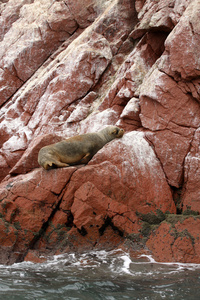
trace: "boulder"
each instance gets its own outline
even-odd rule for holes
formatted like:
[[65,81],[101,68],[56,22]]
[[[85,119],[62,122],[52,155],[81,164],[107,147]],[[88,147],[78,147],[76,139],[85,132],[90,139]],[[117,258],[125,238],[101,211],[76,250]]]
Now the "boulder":
[[176,211],[171,192],[167,183],[162,169],[152,149],[144,138],[144,134],[140,132],[132,132],[125,135],[122,139],[109,143],[99,151],[89,163],[88,166],[78,169],[73,175],[61,203],[61,209],[65,211],[71,209],[74,224],[80,233],[87,237],[92,237],[95,242],[108,225],[119,231],[122,235],[126,236],[131,233],[137,233],[141,227],[140,220],[140,213],[146,214],[160,210],[164,213],[168,211],[172,213]]
[[151,233],[146,244],[151,251],[154,258],[158,261],[168,262],[195,263],[200,263],[199,256],[200,247],[199,243],[200,231],[199,233],[200,220],[200,216],[175,216],[171,215],[154,230]]
[[[77,168],[72,167],[70,168],[60,169],[59,172],[55,171],[45,172],[43,169],[39,168],[25,175],[20,175],[5,182],[0,185],[0,196],[1,200],[0,209],[1,216],[6,228],[9,226],[11,228],[9,231],[1,230],[2,240],[4,232],[7,232],[7,238],[5,242],[2,241],[1,246],[3,246],[4,250],[7,249],[7,258],[5,261],[11,262],[15,261],[22,260],[28,249],[31,248],[40,236],[46,225],[45,225],[51,218],[59,202],[59,196],[72,174]],[[13,241],[12,245],[11,245],[6,241]],[[16,238],[13,240],[13,234]],[[18,233],[14,235],[14,231]],[[5,263],[3,260],[1,263]]]

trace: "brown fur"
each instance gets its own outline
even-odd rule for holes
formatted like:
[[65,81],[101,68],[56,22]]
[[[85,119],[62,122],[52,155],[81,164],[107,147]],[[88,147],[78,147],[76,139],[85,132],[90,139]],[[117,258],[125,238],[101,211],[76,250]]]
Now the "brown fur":
[[94,133],[89,133],[72,137],[57,143],[50,145],[44,147],[40,149],[38,156],[38,162],[45,170],[50,169],[54,167],[66,167],[70,165],[81,164],[86,164],[97,152],[99,150],[107,143],[116,138],[122,137],[124,133],[124,130],[119,128],[116,126],[109,126],[98,132]]

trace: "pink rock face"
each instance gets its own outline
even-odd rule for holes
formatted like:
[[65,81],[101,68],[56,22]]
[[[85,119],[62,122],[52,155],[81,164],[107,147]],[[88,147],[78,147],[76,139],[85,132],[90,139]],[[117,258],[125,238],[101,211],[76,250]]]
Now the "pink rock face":
[[14,21],[7,32],[2,39],[0,55],[1,59],[1,83],[3,86],[7,83],[10,88],[6,89],[5,88],[1,89],[1,104],[6,101],[7,98],[13,95],[16,90],[27,80],[59,45],[76,30],[77,24],[64,2],[55,2],[52,6],[50,1],[43,2],[42,4],[38,1],[24,1],[24,3],[20,5],[15,1],[10,1],[4,8],[2,3],[3,17],[5,14],[5,20],[7,20],[6,16],[10,13],[14,15],[12,4],[16,5],[19,16],[13,17]]
[[[170,190],[166,182],[163,172],[159,163],[156,159],[154,152],[144,139],[142,133],[136,132],[132,132],[124,136],[121,140],[112,142],[105,146],[91,161],[88,166],[77,170],[72,177],[60,207],[64,210],[68,210],[73,202],[71,209],[74,219],[74,223],[80,231],[82,227],[90,234],[90,229],[92,224],[100,229],[104,226],[105,220],[109,219],[113,226],[115,227],[125,235],[132,233],[137,233],[140,227],[139,222],[138,215],[156,211],[158,209],[164,213],[167,211],[174,213],[175,207]],[[162,201],[160,201],[160,195],[162,195]],[[143,161],[139,160],[142,155]]]
[[199,216],[197,217],[180,217],[183,219],[179,221],[180,216],[174,219],[173,222],[170,219],[164,222],[155,230],[151,234],[147,242],[147,247],[151,250],[153,255],[157,261],[162,261],[169,262],[167,261],[199,263],[199,253],[200,249],[199,240],[199,232],[200,220]]
[[200,188],[199,188],[200,170],[200,130],[198,129],[195,134],[194,138],[192,142],[190,151],[186,157],[185,162],[184,183],[183,193],[182,197],[182,201],[183,211],[191,210],[195,211],[199,213],[200,211]]
[[[53,212],[59,201],[59,197],[64,187],[69,180],[72,174],[76,169],[72,167],[70,168],[60,169],[59,173],[55,171],[46,173],[43,169],[39,168],[25,175],[20,175],[1,184],[0,189],[1,204],[0,208],[0,212],[2,216],[2,222],[5,221],[5,228],[9,223],[11,228],[7,235],[7,240],[13,240],[13,231],[18,231],[12,244],[8,246],[2,242],[1,246],[6,246],[8,249],[7,256],[11,255],[9,259],[11,262],[21,260],[21,256],[23,257],[25,253],[35,242],[35,238],[37,234],[45,225],[52,216]],[[1,229],[1,235],[5,234],[7,229]],[[8,262],[8,257],[7,257],[3,263]],[[16,258],[16,252],[18,253]]]
[[[0,166],[0,181],[0,254],[3,264],[26,260],[39,261],[39,252],[51,254],[97,248],[110,249],[129,244],[128,250],[145,247],[159,261],[200,262],[198,252],[200,200],[199,144],[200,112],[199,51],[200,45],[199,0],[169,1],[132,0],[118,1],[79,0],[71,1],[8,0],[0,3]],[[37,156],[40,148],[78,134],[98,131],[108,125],[116,125],[126,130],[123,138],[110,142],[97,153],[87,165],[45,171],[38,167]]]
[[[164,70],[169,68],[171,73],[174,78],[178,77],[186,80],[195,79],[200,73],[200,65],[197,46],[198,47],[200,40],[198,33],[200,29],[199,21],[200,14],[199,9],[199,1],[195,1],[188,6],[183,16],[180,21],[174,29],[172,34],[170,34],[166,42],[166,51],[168,55],[167,61],[170,61],[170,65],[164,66]],[[182,52],[178,51],[180,46],[181,42]]]
[[176,1],[165,0],[157,1],[152,2],[151,0],[146,0],[148,1],[136,1],[136,8],[139,8],[138,14],[139,22],[134,29],[132,36],[135,38],[142,36],[143,34],[151,28],[157,29],[161,28],[163,31],[167,31],[169,32],[173,27],[173,23],[171,18],[171,14],[173,10],[172,7],[172,3]]

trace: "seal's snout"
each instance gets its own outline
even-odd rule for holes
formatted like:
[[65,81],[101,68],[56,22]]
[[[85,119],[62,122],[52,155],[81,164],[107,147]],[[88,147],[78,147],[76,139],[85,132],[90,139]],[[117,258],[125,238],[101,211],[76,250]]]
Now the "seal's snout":
[[125,131],[123,130],[125,129],[120,129],[120,133],[123,135]]
[[125,131],[123,131],[125,130],[120,128],[118,133],[118,137],[122,137],[123,136]]
[[116,132],[115,133],[117,138],[119,138],[123,136],[124,132],[124,130],[122,128],[116,127]]

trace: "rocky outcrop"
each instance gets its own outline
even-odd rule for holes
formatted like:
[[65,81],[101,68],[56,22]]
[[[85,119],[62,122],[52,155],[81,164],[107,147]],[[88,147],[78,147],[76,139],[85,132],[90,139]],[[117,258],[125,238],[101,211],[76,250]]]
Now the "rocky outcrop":
[[[0,108],[0,180],[0,243],[1,263],[11,263],[26,260],[40,261],[39,255],[104,248],[125,247],[141,252],[145,249],[160,261],[199,262],[199,211],[199,143],[200,103],[199,82],[200,70],[198,49],[200,45],[199,31],[200,0],[145,1],[115,0],[106,1],[88,0],[69,1],[9,0],[0,3],[0,50]],[[99,151],[87,165],[45,171],[40,168],[37,162],[38,151],[43,146],[74,135],[99,130],[104,126],[113,124],[122,127],[126,132],[122,139],[112,141]]]
[[199,261],[198,254],[199,256],[200,246],[198,242],[200,221],[200,216],[180,216],[169,215],[166,219],[158,228],[154,229],[150,235],[146,244],[147,246],[152,252],[156,260],[161,261],[169,261],[188,262],[195,263]]

